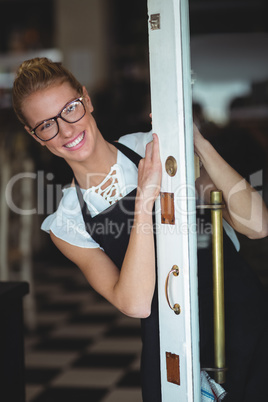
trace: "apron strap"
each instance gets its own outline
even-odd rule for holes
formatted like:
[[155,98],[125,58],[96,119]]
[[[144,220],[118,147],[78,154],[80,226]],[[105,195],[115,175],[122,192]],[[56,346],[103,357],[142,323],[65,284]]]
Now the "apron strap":
[[141,155],[140,155],[125,145],[121,143],[117,142],[110,142],[118,149],[127,157],[138,167],[138,165],[141,159],[142,159]]
[[75,176],[74,177],[75,186],[78,198],[80,205],[83,218],[83,219],[86,225],[87,220],[91,219],[91,215],[88,209],[86,202],[84,201],[80,186]]

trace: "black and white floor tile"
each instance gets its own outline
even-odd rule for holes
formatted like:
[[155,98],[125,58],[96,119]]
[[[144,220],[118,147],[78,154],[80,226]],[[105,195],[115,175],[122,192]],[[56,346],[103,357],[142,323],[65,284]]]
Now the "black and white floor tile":
[[36,321],[36,329],[31,331],[25,330],[26,402],[54,402],[59,401],[72,402],[76,400],[80,402],[142,402],[141,396],[139,372],[141,346],[140,335],[140,320],[126,317],[93,291],[87,283],[79,270],[72,266],[49,266],[39,263],[35,268],[35,285],[34,290],[37,302]]
[[[34,263],[34,291],[36,303],[36,330],[26,330],[25,337],[26,391],[26,402],[71,402],[75,401],[84,402],[142,402],[140,387],[139,369],[141,348],[140,333],[140,320],[126,317],[117,310],[91,289],[79,269],[69,264],[42,262]],[[268,238],[254,242],[241,238],[242,250],[244,255],[252,267],[256,269],[268,293],[267,246]]]

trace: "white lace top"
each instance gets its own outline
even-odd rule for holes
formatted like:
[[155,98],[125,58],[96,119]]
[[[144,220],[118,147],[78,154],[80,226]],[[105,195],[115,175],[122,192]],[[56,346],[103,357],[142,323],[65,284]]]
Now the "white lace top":
[[[112,204],[132,191],[137,185],[137,179],[138,175],[136,165],[118,150],[116,164],[112,166],[109,173],[98,186],[87,189],[81,189],[83,196],[91,215],[94,216],[106,209]],[[69,187],[63,190],[63,196],[56,212],[46,218],[42,224],[41,229],[47,232],[52,231],[54,235],[71,244],[79,247],[88,248],[95,248],[99,246],[86,231],[75,187]],[[144,158],[145,152],[146,144],[152,140],[152,132],[146,133],[137,133],[125,135],[119,139],[119,142],[124,144],[139,154]]]
[[[112,166],[110,171],[100,184],[86,190],[81,189],[85,201],[92,217],[103,211],[111,205],[132,191],[137,185],[138,174],[136,165],[118,150],[116,164]],[[52,231],[55,236],[73,245],[84,248],[96,248],[100,247],[86,231],[75,187],[69,187],[63,190],[63,196],[56,212],[48,216],[42,223],[41,229],[47,232]],[[152,132],[146,133],[137,133],[125,135],[119,139],[119,142],[124,144],[139,154],[144,158],[146,144],[152,140]],[[226,232],[233,242],[237,250],[239,250],[239,242],[233,229],[227,222],[223,221],[223,225]]]

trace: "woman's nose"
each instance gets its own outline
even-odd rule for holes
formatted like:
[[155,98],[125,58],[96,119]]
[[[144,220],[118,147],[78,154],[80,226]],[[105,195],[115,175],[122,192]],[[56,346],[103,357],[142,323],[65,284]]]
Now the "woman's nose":
[[72,135],[74,130],[74,124],[69,123],[60,118],[58,120],[59,129],[59,133],[61,136],[68,137]]

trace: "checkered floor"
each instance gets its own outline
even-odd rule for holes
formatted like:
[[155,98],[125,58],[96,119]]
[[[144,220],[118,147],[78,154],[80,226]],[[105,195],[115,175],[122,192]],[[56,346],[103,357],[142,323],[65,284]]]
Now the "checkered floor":
[[[36,329],[31,331],[26,330],[25,339],[26,387],[26,402],[72,402],[76,400],[80,402],[141,402],[139,370],[141,345],[140,336],[140,320],[126,317],[118,311],[90,288],[79,269],[69,264],[42,262],[34,262],[34,288],[36,304]],[[268,292],[268,279],[267,260],[268,238],[254,242],[241,237],[243,255],[257,271]]]
[[53,266],[39,263],[34,267],[35,281],[35,290],[37,304],[36,319],[36,329],[32,331],[26,330],[25,342],[26,386],[26,402],[54,402],[59,401],[72,402],[76,400],[80,402],[141,402],[139,370],[141,345],[140,336],[140,321],[124,316],[91,289],[78,269],[72,266]]

